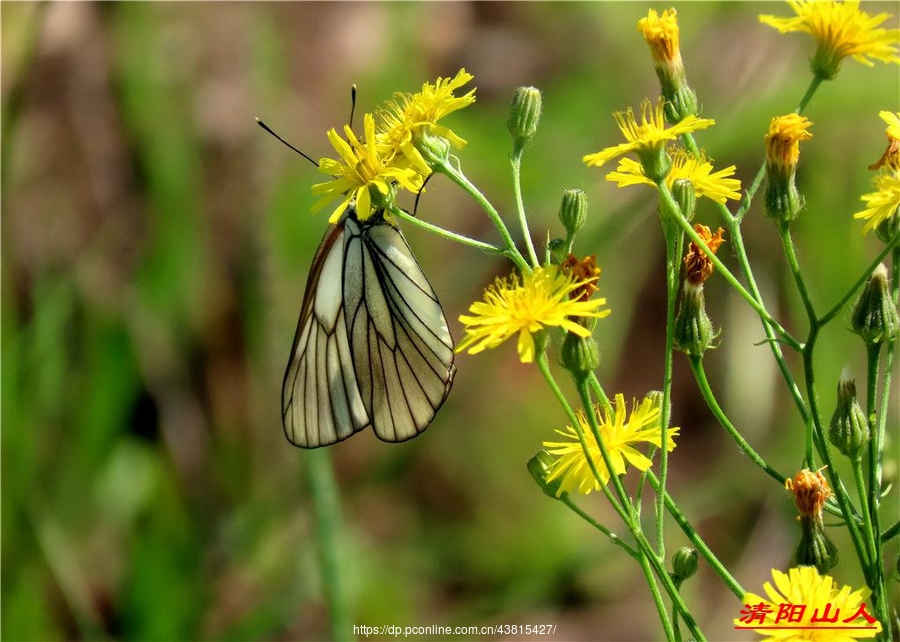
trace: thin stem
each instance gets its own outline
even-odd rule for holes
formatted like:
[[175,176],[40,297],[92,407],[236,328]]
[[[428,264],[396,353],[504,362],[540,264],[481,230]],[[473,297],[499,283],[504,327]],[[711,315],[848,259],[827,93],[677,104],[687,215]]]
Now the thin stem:
[[[802,348],[801,344],[795,339],[772,317],[761,303],[749,292],[745,289],[715,253],[711,251],[706,243],[693,228],[687,220],[682,217],[676,217],[676,222],[692,241],[703,250],[706,255],[729,284],[757,313],[764,320],[778,333],[786,344],[798,351]],[[660,194],[667,207],[678,209],[678,208],[669,190],[664,183],[658,186]]]
[[530,273],[532,269],[517,248],[506,225],[495,208],[480,191],[465,176],[445,160],[436,170],[440,171],[458,185],[476,201],[486,213],[499,232],[507,251],[507,255],[521,271]]
[[[668,466],[668,433],[671,416],[671,394],[673,379],[675,307],[679,283],[681,251],[684,235],[679,229],[668,224],[669,229],[666,234],[666,285],[667,289],[666,330],[664,353],[663,394],[660,412],[660,485],[663,491],[666,487]],[[656,522],[657,554],[660,558],[665,558],[664,521],[665,511],[664,496],[657,492],[656,501]],[[678,206],[670,212],[677,218],[683,218]],[[664,220],[664,227],[668,226]],[[665,212],[661,213],[665,217]]]
[[819,318],[819,324],[824,325],[831,321],[840,311],[843,307],[856,292],[871,276],[874,271],[887,255],[900,241],[900,233],[897,233],[891,240],[842,297],[829,311]]
[[[580,423],[571,406],[559,387],[549,368],[546,352],[541,352],[536,358],[536,363],[545,380],[566,414],[569,421],[577,435],[589,467],[594,477],[606,496],[611,505],[625,524],[629,525],[631,521],[630,514],[625,508],[612,494],[607,485],[603,481],[595,462],[591,455]],[[592,414],[589,406],[585,408],[585,415]]]
[[320,448],[306,452],[305,456],[316,519],[316,529],[318,550],[322,575],[322,585],[329,611],[333,639],[340,641],[354,639],[353,632],[344,580],[344,571],[341,554],[343,538],[338,494],[328,450]]
[[765,461],[745,439],[730,421],[720,406],[708,382],[701,357],[690,357],[691,368],[700,391],[709,408],[720,424],[740,448],[757,466],[783,486],[787,478],[769,465]]
[[[664,492],[667,510],[700,554],[707,562],[713,570],[738,599],[742,599],[745,593],[744,589],[730,573],[723,563],[719,560],[693,527],[677,506],[674,500],[668,492]],[[647,476],[651,486],[659,492],[660,487],[658,478],[650,471]]]
[[613,532],[598,522],[573,502],[568,492],[557,498],[576,514],[589,524],[602,533],[614,544],[620,547],[631,557],[636,560],[641,556],[638,552]]
[[815,75],[812,80],[806,92],[800,102],[796,111],[796,113],[801,114],[804,112],[808,104],[824,79],[820,75]]
[[892,539],[900,535],[900,521],[897,521],[890,527],[884,531],[881,535],[881,543],[887,543]]
[[[655,605],[657,609],[659,619],[665,633],[667,640],[674,641],[676,638],[672,622],[668,614],[665,604],[662,599],[653,569],[646,555],[642,555],[639,559],[640,565]],[[673,603],[673,611],[677,612]]]
[[499,255],[507,255],[507,251],[503,248],[470,238],[465,236],[445,229],[417,218],[396,207],[390,207],[390,213],[395,216],[410,224],[435,234],[445,239],[466,245],[490,254]]
[[536,254],[529,229],[525,212],[521,186],[521,169],[522,147],[512,153],[510,157],[513,183],[513,188],[519,221],[530,260],[535,267],[539,265],[539,261]]
[[[868,506],[863,502],[864,509],[863,513],[866,520],[866,531],[871,547],[871,566],[867,573],[870,578],[870,587],[872,591],[876,615],[885,628],[886,639],[890,639],[891,622],[885,592],[885,585],[883,551],[878,540],[880,529],[880,496],[883,454],[883,434],[881,430],[885,424],[877,419],[877,400],[878,380],[881,344],[867,344],[867,384],[866,409],[870,432],[870,440],[868,446]],[[863,484],[861,471],[857,483]]]

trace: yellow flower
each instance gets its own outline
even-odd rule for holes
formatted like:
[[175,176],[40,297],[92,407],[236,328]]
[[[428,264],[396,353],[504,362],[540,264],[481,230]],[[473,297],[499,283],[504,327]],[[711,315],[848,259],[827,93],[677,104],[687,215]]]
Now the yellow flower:
[[874,182],[877,191],[862,196],[861,200],[867,204],[867,208],[854,214],[854,218],[866,220],[863,230],[864,235],[876,228],[883,222],[896,215],[900,206],[900,175],[888,173],[881,173],[875,177]]
[[[397,165],[380,155],[376,147],[375,123],[372,114],[366,114],[364,118],[365,141],[358,140],[349,126],[345,126],[346,141],[340,137],[333,128],[326,134],[341,159],[322,158],[319,163],[319,171],[334,176],[332,180],[313,185],[312,193],[323,197],[310,208],[316,212],[337,197],[341,197],[341,201],[329,218],[330,223],[336,222],[350,203],[354,200],[358,218],[363,221],[372,214],[373,210],[382,209],[391,198],[395,183],[413,192],[419,192],[423,183],[423,177],[413,169]],[[381,202],[373,203],[370,188],[376,190]]]
[[641,124],[637,123],[633,110],[629,108],[626,112],[616,112],[614,116],[620,129],[628,142],[604,149],[599,152],[583,156],[583,160],[587,165],[599,167],[609,160],[631,152],[636,152],[643,162],[662,152],[667,142],[674,140],[680,135],[707,128],[715,123],[713,119],[702,119],[692,115],[685,118],[678,123],[667,129],[664,114],[664,101],[661,97],[655,107],[646,98],[641,107]]
[[849,56],[868,66],[874,66],[873,59],[888,63],[900,63],[900,29],[876,28],[890,16],[884,13],[873,16],[859,10],[859,1],[787,0],[796,14],[795,18],[781,18],[770,15],[759,15],[760,21],[777,29],[781,33],[796,31],[806,32],[813,36],[817,43],[817,50],[810,63],[813,72],[825,79],[833,79],[839,70],[843,58]]
[[569,317],[604,318],[611,311],[599,309],[606,303],[605,297],[583,301],[575,299],[587,283],[595,281],[597,277],[581,280],[567,276],[561,272],[558,266],[536,267],[533,273],[514,274],[507,279],[499,278],[485,290],[483,301],[473,303],[469,309],[473,316],[462,315],[458,318],[466,327],[466,335],[457,347],[457,353],[468,349],[470,354],[476,354],[487,348],[494,348],[518,333],[518,351],[522,363],[532,362],[535,355],[535,343],[534,336],[548,327],[561,327],[582,337],[590,336],[590,331]]
[[885,151],[879,160],[875,163],[869,166],[869,169],[879,169],[886,168],[886,170],[896,173],[900,173],[900,112],[895,113],[887,111],[882,111],[878,114],[888,125],[887,131],[888,145]]
[[666,9],[660,17],[654,9],[650,9],[647,17],[639,20],[637,29],[642,32],[645,40],[650,47],[654,60],[658,63],[668,63],[677,60],[681,66],[681,56],[679,46],[679,31],[675,9]]
[[817,568],[810,566],[802,566],[789,569],[788,575],[773,568],[772,573],[775,586],[766,581],[764,587],[768,600],[753,593],[746,593],[743,599],[744,607],[741,611],[742,617],[734,620],[735,628],[751,629],[764,636],[765,642],[851,642],[856,639],[874,637],[881,632],[881,624],[865,610],[865,598],[871,593],[865,588],[854,591],[848,585],[839,588],[831,576],[819,574]]
[[767,162],[771,165],[783,168],[794,168],[799,161],[799,142],[811,139],[812,135],[808,130],[813,124],[806,117],[794,113],[772,118],[769,129],[765,137]]
[[421,91],[414,94],[399,93],[379,111],[379,127],[378,146],[382,153],[389,157],[399,154],[405,157],[416,170],[426,177],[432,171],[417,147],[423,135],[431,135],[446,139],[453,147],[462,148],[467,142],[447,128],[437,124],[440,119],[475,102],[475,88],[462,96],[455,96],[454,92],[474,78],[462,68],[454,78],[438,78],[434,84],[424,83]]
[[[740,180],[731,178],[736,170],[734,164],[714,173],[712,163],[704,157],[697,157],[679,149],[672,156],[672,167],[665,181],[670,190],[676,180],[685,179],[692,183],[697,197],[705,196],[718,203],[724,204],[727,199],[740,200]],[[619,188],[639,184],[646,184],[656,187],[655,183],[644,175],[641,164],[629,158],[624,158],[619,161],[617,170],[608,174],[605,179],[617,183]]]
[[[649,396],[639,403],[633,402],[631,416],[626,420],[627,408],[623,394],[616,394],[613,411],[608,417],[599,406],[594,406],[600,433],[609,454],[614,474],[621,475],[626,473],[626,461],[640,471],[647,471],[653,462],[633,446],[645,442],[661,448],[661,432],[659,424],[659,408]],[[601,489],[601,484],[594,476],[575,429],[568,425],[565,430],[555,430],[568,441],[544,441],[543,446],[556,458],[547,470],[546,481],[561,480],[557,494],[576,491],[585,494]],[[577,418],[584,433],[590,457],[599,474],[604,485],[609,481],[610,475],[584,412],[579,410]],[[667,450],[671,451],[676,447],[673,437],[679,433],[679,427],[670,427],[667,434]]]

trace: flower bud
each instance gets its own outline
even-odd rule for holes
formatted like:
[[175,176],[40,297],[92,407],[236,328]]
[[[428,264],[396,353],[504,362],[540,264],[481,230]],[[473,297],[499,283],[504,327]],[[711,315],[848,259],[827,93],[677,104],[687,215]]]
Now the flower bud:
[[675,345],[684,352],[690,356],[702,358],[706,349],[710,347],[716,336],[711,322],[705,310],[705,303],[702,284],[696,285],[687,280],[683,282],[681,304],[675,319],[674,336]]
[[831,443],[843,454],[851,459],[858,459],[861,455],[862,448],[868,443],[870,436],[868,421],[865,414],[857,400],[855,381],[842,374],[837,390],[837,406],[831,419],[828,436]]
[[873,272],[851,312],[851,328],[857,334],[868,344],[889,343],[895,339],[900,328],[900,320],[897,309],[892,299],[889,286],[887,270],[884,264],[880,264]]
[[697,96],[687,83],[679,45],[679,31],[675,9],[667,9],[660,16],[656,11],[651,9],[646,18],[642,18],[638,23],[638,30],[642,32],[651,52],[654,62],[655,70],[660,82],[662,94],[666,100],[665,110],[666,118],[670,123],[678,123],[686,117],[698,114]]
[[696,207],[696,191],[692,182],[687,179],[676,179],[672,186],[672,193],[681,210],[684,217],[687,221],[693,220]]
[[510,108],[508,123],[508,129],[514,141],[514,154],[519,153],[523,147],[536,133],[541,115],[542,101],[541,92],[533,87],[519,87],[515,93]]
[[825,535],[824,524],[821,518],[800,518],[801,538],[792,557],[793,566],[813,566],[817,568],[820,574],[824,574],[838,564],[839,556],[837,546]]
[[893,211],[895,212],[875,227],[875,234],[882,242],[886,244],[892,241],[894,237],[900,229],[900,213],[897,211]]
[[787,225],[797,217],[804,204],[804,199],[796,188],[795,177],[800,155],[799,143],[812,137],[808,130],[812,123],[804,117],[792,113],[781,117],[773,118],[766,136],[766,174],[767,182],[765,194],[765,214],[783,225]]
[[563,367],[572,372],[576,379],[582,379],[599,366],[600,360],[599,346],[592,336],[582,337],[571,332],[567,332],[564,339],[560,353],[560,359]]
[[413,144],[416,149],[420,153],[427,164],[433,170],[437,170],[448,160],[450,149],[450,142],[445,138],[431,133],[425,130],[413,137]]
[[570,237],[583,227],[586,221],[587,215],[587,200],[586,195],[582,189],[567,189],[564,193],[559,212],[559,218]]
[[683,546],[677,550],[673,556],[673,573],[672,578],[677,588],[687,579],[695,574],[698,568],[699,563],[697,550],[688,546]]
[[563,493],[560,492],[563,476],[551,481],[547,481],[548,472],[555,460],[553,456],[545,450],[541,450],[530,459],[527,463],[527,469],[535,481],[546,495],[554,499],[558,499]]

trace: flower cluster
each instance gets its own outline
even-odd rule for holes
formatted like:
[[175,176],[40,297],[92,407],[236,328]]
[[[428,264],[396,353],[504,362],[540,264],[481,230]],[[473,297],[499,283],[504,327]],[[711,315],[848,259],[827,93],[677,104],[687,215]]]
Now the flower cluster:
[[338,197],[340,201],[328,220],[335,223],[351,203],[355,203],[357,216],[361,221],[392,204],[398,187],[417,193],[431,172],[434,148],[463,147],[467,142],[437,121],[475,101],[474,89],[460,97],[453,93],[474,78],[463,69],[453,78],[438,78],[435,83],[424,83],[421,91],[413,94],[399,93],[378,111],[378,124],[373,113],[364,115],[364,138],[359,140],[348,125],[344,127],[345,140],[332,128],[327,135],[339,158],[321,158],[318,169],[334,178],[313,186],[313,193],[321,197],[311,209],[315,213]]

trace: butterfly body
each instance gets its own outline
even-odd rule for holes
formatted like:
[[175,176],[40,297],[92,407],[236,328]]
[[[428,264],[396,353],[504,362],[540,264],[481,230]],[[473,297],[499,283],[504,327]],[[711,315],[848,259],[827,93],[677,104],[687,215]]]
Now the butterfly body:
[[427,428],[449,392],[454,377],[453,342],[439,301],[400,231],[379,212],[360,222],[352,204],[339,221],[328,228],[313,260],[282,390],[282,417],[286,437],[293,445],[310,448],[336,443],[370,426],[381,440],[395,442],[411,439]]

